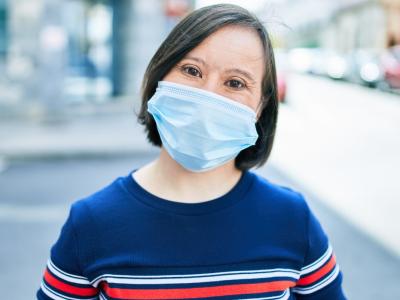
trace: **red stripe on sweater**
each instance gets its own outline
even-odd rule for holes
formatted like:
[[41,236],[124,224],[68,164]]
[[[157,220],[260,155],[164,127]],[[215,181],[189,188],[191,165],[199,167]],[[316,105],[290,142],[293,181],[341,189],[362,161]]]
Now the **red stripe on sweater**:
[[187,288],[157,289],[134,289],[112,288],[105,281],[102,286],[107,295],[114,298],[123,299],[186,299],[202,297],[213,297],[231,295],[245,295],[254,293],[273,292],[283,291],[296,284],[292,281],[276,281],[272,282],[247,284],[237,284],[209,287]]
[[55,277],[46,269],[44,276],[45,281],[51,286],[54,287],[63,292],[79,296],[94,296],[98,294],[98,292],[96,288],[88,287],[89,288],[77,287],[73,286],[65,283],[59,280]]
[[331,271],[332,271],[336,264],[336,260],[334,255],[332,255],[329,261],[319,269],[313,273],[300,279],[297,284],[298,285],[307,285],[312,284],[316,282]]

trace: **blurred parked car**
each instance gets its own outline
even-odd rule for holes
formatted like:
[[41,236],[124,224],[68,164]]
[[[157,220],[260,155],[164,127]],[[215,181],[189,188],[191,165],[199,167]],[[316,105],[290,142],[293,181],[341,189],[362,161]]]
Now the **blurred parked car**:
[[384,80],[383,75],[382,69],[380,61],[379,54],[376,50],[372,49],[358,49],[349,54],[348,58],[350,74],[348,80],[355,83],[365,85],[369,87],[376,87]]
[[351,76],[351,65],[349,59],[344,55],[339,54],[331,52],[326,58],[326,75],[332,79],[339,80],[348,80]]
[[319,48],[295,48],[290,51],[289,58],[290,63],[293,69],[298,72],[315,75],[321,76],[325,76],[329,77],[333,79],[345,79],[349,77],[349,73],[348,62],[346,57],[338,54],[331,50]]
[[274,54],[277,74],[278,96],[278,101],[280,102],[284,102],[286,101],[287,81],[287,74],[289,71],[288,55],[286,50],[277,48],[275,49],[274,50]]
[[318,48],[313,48],[311,54],[311,64],[308,73],[319,76],[326,76],[327,74],[327,62],[328,58],[331,54],[330,52],[324,49]]
[[315,48],[294,48],[289,51],[288,56],[288,60],[293,71],[303,73],[307,73],[311,72],[313,56],[315,52]]
[[278,70],[277,75],[278,94],[278,101],[281,102],[285,102],[286,100],[286,91],[287,89],[286,76],[283,72],[279,72]]
[[400,89],[400,45],[398,45],[388,49],[382,56],[382,61],[381,59],[383,71],[386,86],[391,89]]

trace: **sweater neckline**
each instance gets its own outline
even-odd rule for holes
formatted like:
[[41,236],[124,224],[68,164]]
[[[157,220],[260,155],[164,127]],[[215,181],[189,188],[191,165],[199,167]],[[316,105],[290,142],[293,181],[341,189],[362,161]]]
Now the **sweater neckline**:
[[132,169],[126,176],[122,177],[122,183],[135,199],[139,200],[147,205],[159,210],[177,214],[190,215],[200,215],[214,212],[233,205],[244,197],[254,179],[254,174],[249,171],[243,171],[239,180],[228,192],[221,196],[210,200],[206,200],[202,202],[192,203],[177,202],[159,197],[151,193],[145,189],[136,181],[132,175],[138,169]]

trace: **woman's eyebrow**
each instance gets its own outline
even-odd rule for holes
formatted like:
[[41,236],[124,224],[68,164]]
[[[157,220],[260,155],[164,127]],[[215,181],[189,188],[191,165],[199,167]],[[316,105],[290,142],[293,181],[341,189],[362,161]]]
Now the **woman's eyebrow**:
[[245,77],[249,80],[253,82],[254,84],[255,80],[251,73],[242,69],[236,68],[229,68],[231,69],[226,69],[225,72],[230,73],[236,73],[240,74]]
[[203,59],[197,57],[191,56],[187,56],[183,58],[186,59],[193,60],[200,63],[204,65],[208,65],[207,64]]

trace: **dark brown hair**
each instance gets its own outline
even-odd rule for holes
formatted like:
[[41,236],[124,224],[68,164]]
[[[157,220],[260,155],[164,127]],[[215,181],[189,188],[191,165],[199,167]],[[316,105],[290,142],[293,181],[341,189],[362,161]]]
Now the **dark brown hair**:
[[173,67],[183,59],[185,55],[201,43],[206,38],[221,28],[228,25],[238,25],[253,29],[257,32],[263,46],[265,58],[265,69],[262,81],[261,102],[261,112],[256,126],[259,137],[254,145],[241,151],[235,158],[235,167],[241,170],[247,170],[253,167],[260,167],[266,162],[272,149],[275,134],[278,111],[277,86],[275,64],[272,46],[269,36],[265,28],[258,18],[240,6],[228,4],[217,4],[198,9],[192,12],[176,25],[153,56],[145,72],[142,87],[142,103],[138,118],[139,123],[145,126],[148,139],[153,145],[161,146],[162,144],[154,119],[147,111],[147,102],[154,94],[158,83]]

